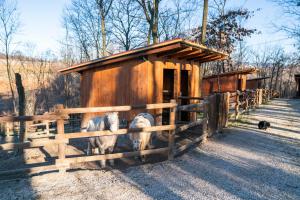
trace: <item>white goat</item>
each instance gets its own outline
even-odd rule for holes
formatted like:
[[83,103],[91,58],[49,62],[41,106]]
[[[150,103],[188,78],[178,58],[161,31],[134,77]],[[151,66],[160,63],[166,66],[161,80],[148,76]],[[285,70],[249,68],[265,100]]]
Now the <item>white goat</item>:
[[[82,132],[86,132],[101,131],[105,130],[116,131],[119,129],[119,120],[117,111],[112,113],[108,113],[102,117],[95,117],[89,120],[88,124],[86,128],[87,129],[82,129]],[[105,136],[93,137],[89,138],[88,146],[87,151],[87,155],[91,155],[93,153],[93,149],[99,148],[98,149],[100,154],[105,154],[105,151],[108,150],[108,153],[113,153],[115,145],[117,141],[117,135],[112,135],[110,136]],[[105,167],[106,164],[105,160],[101,160],[101,167]],[[110,164],[114,166],[114,160],[109,160]]]
[[[146,132],[137,132],[133,133],[129,133],[129,139],[131,140],[133,148],[134,151],[138,151],[145,150],[147,147],[150,148],[151,142],[151,137],[152,133]],[[148,113],[140,113],[134,118],[129,127],[130,128],[144,128],[154,126],[154,119],[152,115]],[[146,157],[142,157],[142,161],[144,161]]]

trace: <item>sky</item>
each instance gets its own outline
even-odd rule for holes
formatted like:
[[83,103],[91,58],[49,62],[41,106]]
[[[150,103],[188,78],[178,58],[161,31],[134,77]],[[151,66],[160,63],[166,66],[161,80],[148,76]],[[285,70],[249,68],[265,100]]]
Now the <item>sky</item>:
[[[18,0],[18,8],[20,13],[21,27],[21,31],[16,39],[21,42],[20,45],[24,46],[24,41],[34,44],[37,51],[45,51],[51,49],[55,54],[59,55],[59,40],[62,40],[63,36],[62,19],[62,13],[66,4],[70,3],[71,0]],[[290,52],[294,50],[293,41],[285,38],[288,36],[283,33],[277,33],[272,23],[278,24],[283,23],[288,23],[288,19],[283,16],[278,6],[277,6],[270,0],[229,0],[228,8],[240,7],[242,6],[251,10],[262,9],[256,12],[254,17],[250,19],[246,25],[247,26],[256,28],[262,33],[254,36],[246,41],[250,47],[255,49],[262,48],[266,45],[283,45],[286,51]],[[21,46],[16,48],[22,48]]]

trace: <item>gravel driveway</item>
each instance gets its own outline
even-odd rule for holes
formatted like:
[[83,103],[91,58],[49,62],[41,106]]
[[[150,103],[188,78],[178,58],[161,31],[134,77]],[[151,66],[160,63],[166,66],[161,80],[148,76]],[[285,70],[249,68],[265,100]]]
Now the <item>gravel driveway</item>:
[[[300,127],[299,100],[274,100],[272,104],[265,106],[243,119],[241,123],[236,123],[234,127],[226,129],[224,133],[210,140],[205,144],[172,161],[167,161],[159,163],[133,167],[122,170],[89,170],[72,172],[61,175],[57,173],[51,173],[24,179],[9,180],[0,182],[0,199],[131,199],[252,199],[300,199],[300,144],[299,135]],[[267,132],[257,130],[256,126],[258,119],[267,119],[271,122],[272,128]]]

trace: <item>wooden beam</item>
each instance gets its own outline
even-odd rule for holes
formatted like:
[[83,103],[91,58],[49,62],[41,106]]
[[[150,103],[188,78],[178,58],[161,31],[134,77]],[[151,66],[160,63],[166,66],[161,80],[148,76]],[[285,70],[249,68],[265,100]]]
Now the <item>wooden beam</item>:
[[64,160],[58,161],[58,163],[72,164],[75,163],[89,162],[93,161],[106,160],[114,159],[131,157],[138,156],[153,154],[163,153],[167,153],[169,150],[169,148],[167,147],[165,148],[154,149],[139,151],[129,152],[117,153],[101,155],[86,156],[82,157],[65,158]]
[[176,151],[175,155],[177,156],[177,155],[190,148],[196,144],[202,141],[205,137],[205,135],[202,135],[200,136],[195,139],[194,139],[189,143],[179,147]]
[[103,131],[85,132],[80,132],[64,134],[64,136],[63,137],[67,139],[77,138],[92,137],[101,136],[118,135],[122,135],[135,132],[146,132],[161,131],[169,130],[173,130],[177,127],[174,125],[163,125],[161,126],[157,126],[141,128],[124,129],[120,129],[116,131],[112,132],[108,130]]
[[179,133],[193,127],[201,125],[203,122],[203,120],[199,120],[201,121],[197,121],[184,125],[180,126],[176,129],[176,133]]
[[202,59],[196,60],[200,63],[207,62],[211,62],[217,60],[225,60],[221,58],[224,58],[221,56],[212,56],[210,57],[209,57],[205,59]]
[[11,143],[1,144],[0,146],[0,150],[13,150],[17,148],[33,148],[45,146],[50,145],[55,145],[59,144],[68,143],[68,139],[62,139],[58,140],[49,140],[35,141],[31,142],[17,143]]
[[196,100],[204,100],[204,98],[202,97],[195,97],[183,96],[179,96],[178,99],[183,99]]
[[206,55],[207,53],[203,50],[200,50],[196,51],[184,56],[178,57],[179,60],[185,59],[189,59],[194,57],[202,55]]
[[145,56],[147,55],[154,54],[158,53],[165,52],[177,49],[182,49],[182,47],[181,43],[177,43],[172,45],[171,45],[145,51],[134,54],[126,55],[120,57],[114,58],[109,59],[93,63],[92,63],[89,65],[82,66],[76,67],[62,71],[61,70],[62,74],[65,74],[73,72],[77,72],[79,67],[79,71],[90,69],[107,65],[114,63],[121,62],[139,57]]
[[178,106],[177,109],[179,111],[184,111],[193,109],[198,108],[203,108],[203,105],[205,104],[201,103],[197,103],[199,104],[194,104],[186,105]]
[[136,109],[148,109],[146,110],[153,109],[158,109],[175,107],[178,105],[175,103],[161,103],[159,104],[153,104],[135,105],[122,106],[104,107],[95,107],[77,108],[67,108],[60,110],[61,114],[71,114],[88,113],[92,113],[111,112],[119,112],[130,111]]
[[54,120],[61,119],[63,117],[63,119],[68,119],[68,117],[67,116],[58,116],[54,114],[46,114],[42,115],[26,116],[6,116],[0,117],[0,122],[7,122],[24,121],[35,121],[50,120]]
[[197,51],[199,50],[191,47],[187,47],[189,48],[186,48],[182,50],[167,57],[167,58],[172,59],[170,58],[175,58],[184,56],[196,51]]
[[157,57],[165,57],[175,54],[179,52],[185,51],[185,50],[193,47],[189,47],[185,48],[183,47],[180,49],[173,49],[169,51],[156,54]]
[[189,60],[187,61],[196,60],[203,59],[208,57],[215,56],[215,54],[213,53],[207,53],[204,55],[205,54],[197,56],[196,56],[192,58],[186,60]]

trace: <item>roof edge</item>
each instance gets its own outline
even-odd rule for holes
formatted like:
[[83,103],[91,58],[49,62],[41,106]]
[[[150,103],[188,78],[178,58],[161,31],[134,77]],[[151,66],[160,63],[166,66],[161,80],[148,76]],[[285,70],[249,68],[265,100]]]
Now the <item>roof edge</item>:
[[[79,72],[85,70],[86,67],[90,65],[98,64],[110,61],[116,59],[120,59],[130,55],[132,56],[136,55],[137,56],[142,56],[139,54],[147,53],[147,51],[150,51],[155,49],[169,46],[178,44],[184,46],[186,45],[189,46],[201,49],[202,50],[207,50],[213,53],[219,54],[222,58],[229,56],[226,53],[218,51],[214,49],[211,49],[203,45],[191,42],[190,41],[179,38],[175,39],[162,42],[157,44],[153,44],[145,47],[141,47],[136,49],[131,50],[122,52],[108,56],[97,59],[96,59],[82,63],[75,65],[59,70],[60,73],[66,74],[72,72]],[[107,64],[102,64],[105,65]]]
[[219,76],[220,77],[229,75],[240,74],[250,74],[254,73],[258,71],[256,68],[247,68],[249,69],[239,70],[227,72],[220,74],[215,74],[207,76],[204,76],[203,79],[206,79],[215,78]]

